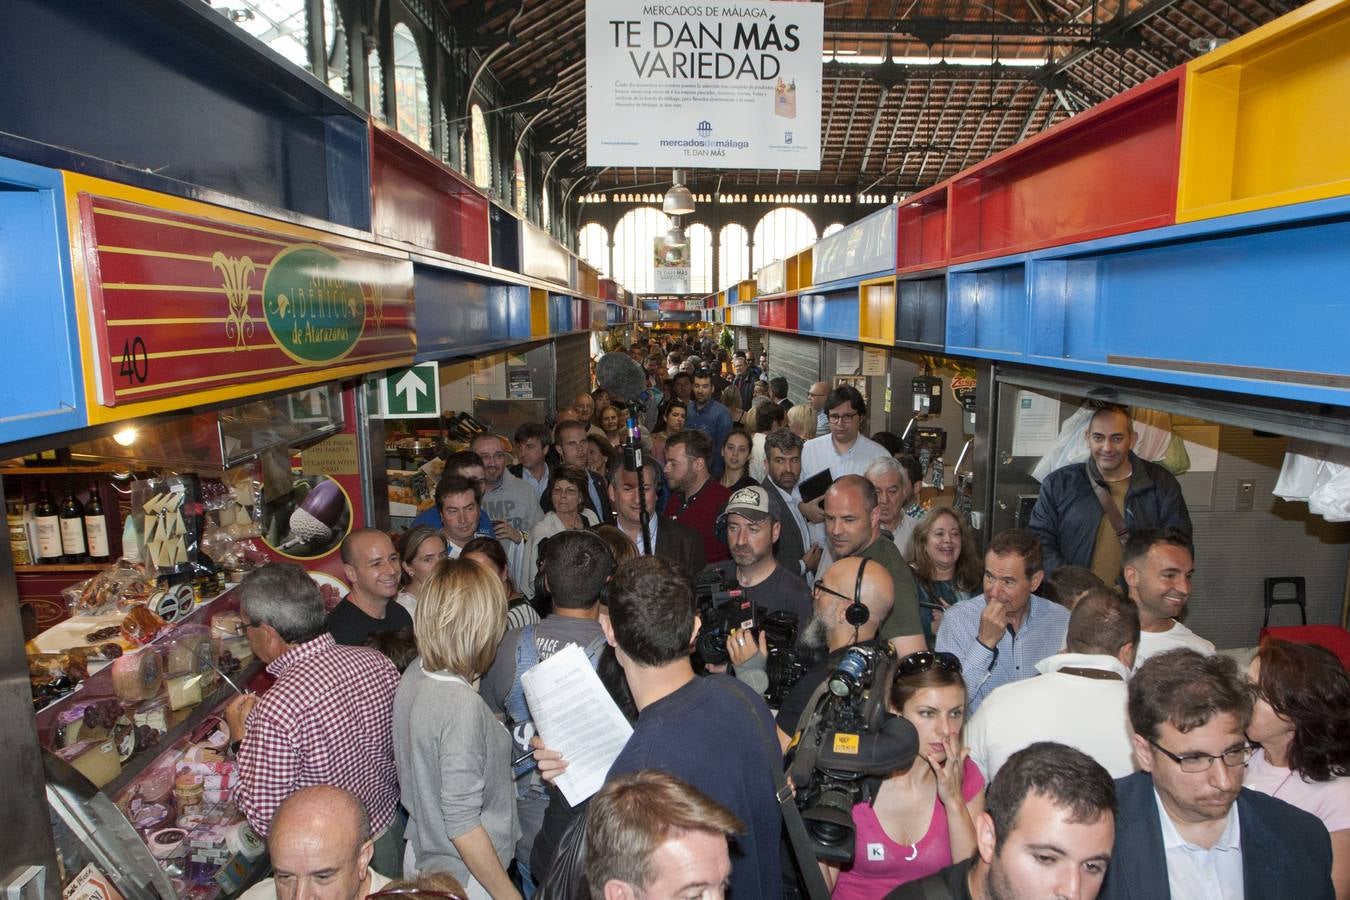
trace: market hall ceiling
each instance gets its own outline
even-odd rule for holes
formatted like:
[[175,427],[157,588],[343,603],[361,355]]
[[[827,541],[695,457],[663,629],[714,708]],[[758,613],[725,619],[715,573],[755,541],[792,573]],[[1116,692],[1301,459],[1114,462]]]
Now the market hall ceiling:
[[[688,179],[694,191],[798,191],[888,194],[913,192],[938,182],[1046,128],[1273,19],[1300,4],[1274,0],[833,0],[826,4],[822,104],[822,150],[820,170],[690,170]],[[664,189],[670,178],[669,169],[637,168],[592,169],[585,166],[584,0],[442,0],[462,36],[469,33],[491,58],[487,67],[516,103],[544,94],[548,108],[533,124],[533,139],[553,154],[562,154],[554,172],[582,182],[577,193],[617,188]],[[829,59],[872,58],[888,61],[867,65]]]

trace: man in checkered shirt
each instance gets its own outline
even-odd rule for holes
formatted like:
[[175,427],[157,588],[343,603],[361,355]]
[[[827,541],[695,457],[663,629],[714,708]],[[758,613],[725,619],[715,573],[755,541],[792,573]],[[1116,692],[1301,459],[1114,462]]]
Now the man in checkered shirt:
[[392,747],[392,705],[400,674],[385,657],[373,649],[337,645],[325,628],[324,602],[316,584],[299,565],[275,562],[249,574],[239,587],[241,617],[251,648],[277,682],[262,696],[246,695],[233,699],[224,714],[237,748],[240,778],[234,801],[256,831],[265,837],[277,806],[297,789],[315,785],[332,785],[351,791],[368,810],[376,839],[373,866],[377,871],[396,875],[401,871],[402,825],[396,814],[398,787]]

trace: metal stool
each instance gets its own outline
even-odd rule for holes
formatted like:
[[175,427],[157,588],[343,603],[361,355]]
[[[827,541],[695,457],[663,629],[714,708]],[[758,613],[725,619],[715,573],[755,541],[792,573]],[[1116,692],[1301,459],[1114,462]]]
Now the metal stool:
[[[1286,576],[1284,577],[1268,577],[1264,579],[1264,613],[1263,628],[1268,626],[1272,606],[1280,604],[1296,604],[1299,608],[1303,626],[1307,625],[1306,610],[1306,584],[1304,576]],[[1282,586],[1292,587],[1294,592],[1292,596],[1276,596],[1276,589]]]

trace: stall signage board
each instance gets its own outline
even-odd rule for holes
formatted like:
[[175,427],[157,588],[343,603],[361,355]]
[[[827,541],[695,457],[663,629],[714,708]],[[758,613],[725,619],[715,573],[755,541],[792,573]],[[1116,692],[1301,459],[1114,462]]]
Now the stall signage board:
[[754,2],[635,3],[630,0],[586,0],[587,166],[618,166],[819,170],[821,145],[820,122],[824,4],[773,0]]
[[98,402],[109,407],[276,380],[315,383],[404,362],[415,353],[412,264],[406,257],[382,254],[350,240],[326,240],[321,232],[271,230],[261,218],[256,226],[209,218],[82,192],[78,200],[84,241]]
[[440,418],[439,364],[435,362],[425,362],[406,368],[389,371],[380,381],[381,415],[392,418]]

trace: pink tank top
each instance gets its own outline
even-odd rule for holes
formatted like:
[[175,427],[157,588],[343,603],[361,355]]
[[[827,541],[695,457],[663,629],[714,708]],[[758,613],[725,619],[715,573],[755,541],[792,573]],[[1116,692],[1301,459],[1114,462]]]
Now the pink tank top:
[[[856,804],[851,812],[856,831],[855,855],[852,864],[840,871],[831,900],[878,900],[898,885],[935,873],[953,862],[945,807],[940,798],[935,798],[934,807],[928,830],[914,847],[900,844],[890,838],[882,827],[873,808],[868,804]],[[962,793],[968,803],[986,784],[977,766],[969,758],[964,765]],[[926,764],[920,759],[915,764]]]

